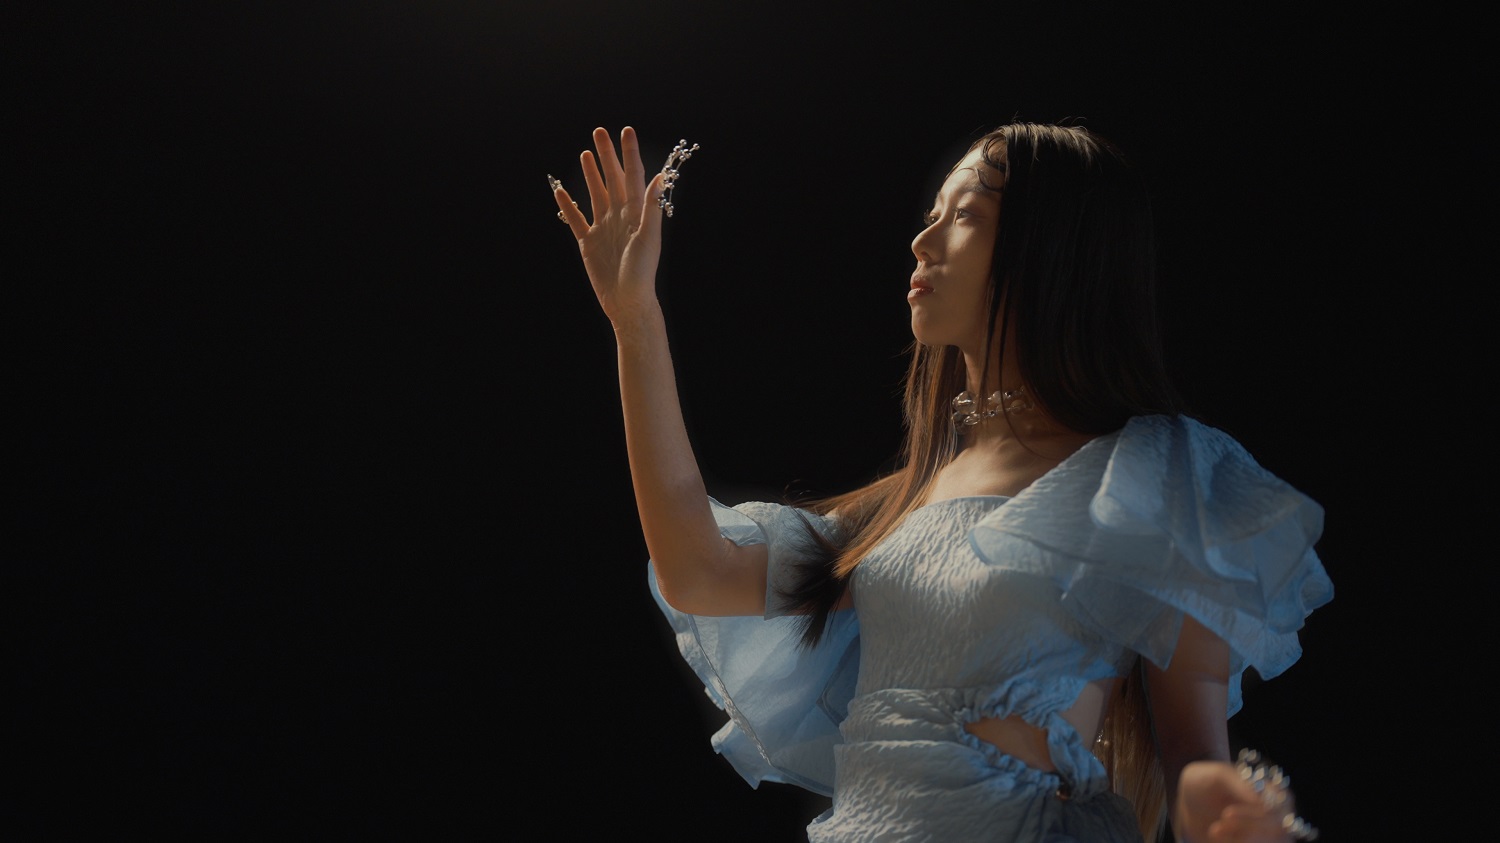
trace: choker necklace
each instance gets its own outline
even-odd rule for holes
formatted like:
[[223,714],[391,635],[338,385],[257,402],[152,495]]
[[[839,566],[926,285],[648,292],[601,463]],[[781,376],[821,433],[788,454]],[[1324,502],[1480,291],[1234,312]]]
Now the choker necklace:
[[960,392],[952,401],[953,412],[951,420],[956,433],[961,436],[979,423],[1002,413],[1009,413],[1029,409],[1033,406],[1027,398],[1025,387],[1019,387],[1013,390],[997,391],[989,396],[982,410],[978,408],[972,395],[966,391]]

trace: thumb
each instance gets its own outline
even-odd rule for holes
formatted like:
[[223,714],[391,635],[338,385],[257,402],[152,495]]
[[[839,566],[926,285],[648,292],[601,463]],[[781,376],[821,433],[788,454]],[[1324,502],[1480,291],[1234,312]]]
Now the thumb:
[[660,207],[660,199],[664,191],[664,175],[658,172],[648,184],[646,189],[645,204],[642,210],[641,226],[643,233],[654,238],[659,237],[665,212]]

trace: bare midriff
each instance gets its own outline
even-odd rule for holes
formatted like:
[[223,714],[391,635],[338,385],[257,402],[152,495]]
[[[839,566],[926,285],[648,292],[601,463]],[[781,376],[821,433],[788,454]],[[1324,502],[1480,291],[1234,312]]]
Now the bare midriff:
[[[1055,772],[1047,745],[1047,730],[1030,724],[1016,714],[1003,717],[986,718],[964,725],[967,731],[1000,751],[1021,761],[1030,767],[1046,772]],[[1107,679],[1093,682],[1086,686],[1072,706],[1060,714],[1091,746],[1093,737],[1097,735],[1105,712],[1104,704],[1118,679]]]

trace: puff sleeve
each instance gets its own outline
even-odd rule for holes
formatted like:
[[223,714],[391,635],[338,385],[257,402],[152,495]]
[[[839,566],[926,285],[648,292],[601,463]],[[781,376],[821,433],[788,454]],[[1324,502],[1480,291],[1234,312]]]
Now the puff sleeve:
[[1314,547],[1323,530],[1322,506],[1259,465],[1240,443],[1222,431],[1186,417],[1148,416],[1133,418],[1121,431],[1097,438],[971,530],[971,546],[985,563],[1049,577],[1063,590],[1063,605],[1090,628],[1163,667],[1170,661],[1184,615],[1189,615],[1225,640],[1231,649],[1229,716],[1240,710],[1242,673],[1251,666],[1265,679],[1280,674],[1301,657],[1298,631],[1312,611],[1333,599],[1333,586]]
[[853,610],[836,611],[820,644],[810,649],[799,646],[801,625],[778,610],[777,589],[802,557],[804,518],[823,533],[837,529],[832,520],[777,503],[751,502],[729,507],[710,499],[722,535],[739,545],[767,544],[769,557],[767,611],[764,617],[702,617],[679,612],[664,602],[649,564],[648,577],[652,596],[670,624],[680,653],[703,684],[709,697],[730,718],[712,738],[712,745],[752,787],[763,781],[790,783],[824,795],[831,795],[834,775],[833,748],[840,740],[838,729],[853,695],[858,663],[858,626]]

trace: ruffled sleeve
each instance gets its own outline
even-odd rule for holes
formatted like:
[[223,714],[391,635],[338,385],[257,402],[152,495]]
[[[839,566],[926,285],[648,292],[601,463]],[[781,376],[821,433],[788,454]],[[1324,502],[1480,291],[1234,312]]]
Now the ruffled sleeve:
[[1230,435],[1186,417],[1147,416],[1134,418],[1120,431],[1095,439],[976,526],[969,535],[974,550],[986,563],[1051,577],[1063,590],[1063,604],[1089,628],[1164,667],[1169,663],[1185,615],[1189,615],[1228,642],[1231,650],[1230,716],[1242,706],[1240,678],[1249,666],[1268,679],[1282,673],[1302,655],[1297,633],[1312,611],[1333,599],[1333,587],[1314,548],[1323,528],[1323,510],[1317,503],[1259,465]]
[[799,646],[800,624],[780,611],[777,587],[784,584],[805,547],[804,519],[825,534],[837,529],[832,520],[779,504],[752,502],[730,508],[710,499],[722,535],[739,545],[767,544],[769,561],[766,617],[708,617],[685,614],[667,605],[658,589],[654,569],[647,565],[651,593],[673,629],[679,651],[701,681],[713,702],[730,718],[712,738],[712,745],[752,787],[763,781],[790,783],[824,795],[831,795],[834,775],[833,748],[840,740],[838,729],[853,695],[858,663],[858,626],[853,610],[836,611],[820,644],[808,650]]

